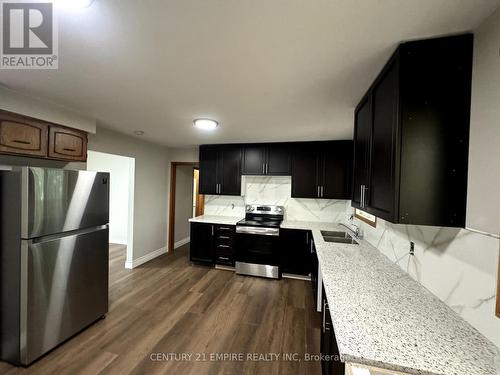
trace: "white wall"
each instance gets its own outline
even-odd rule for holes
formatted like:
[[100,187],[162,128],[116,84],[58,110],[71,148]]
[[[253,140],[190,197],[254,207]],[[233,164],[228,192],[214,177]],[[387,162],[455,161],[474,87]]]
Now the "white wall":
[[500,228],[500,8],[475,30],[471,114],[471,122],[469,156],[469,170],[467,216],[467,227],[499,235]]
[[169,156],[167,148],[143,141],[137,137],[127,136],[98,126],[97,134],[89,136],[89,150],[97,151],[135,158],[134,222],[133,239],[133,257],[134,265],[152,256],[166,252],[167,238],[167,206],[169,192],[168,187]]
[[96,133],[96,120],[90,117],[81,114],[75,111],[49,101],[38,99],[10,89],[4,86],[0,85],[0,108],[12,112],[21,114],[35,118],[85,131],[89,133]]
[[175,206],[175,216],[174,239],[174,243],[185,242],[190,236],[190,227],[188,219],[192,217],[193,209],[193,167],[185,166],[177,166],[176,171],[176,183]]
[[199,154],[198,147],[193,147],[189,148],[169,148],[169,152],[170,158],[171,161],[182,162],[198,162],[199,160]]
[[88,151],[87,170],[106,172],[110,172],[110,210],[109,229],[110,243],[127,245],[129,227],[129,204],[133,204],[133,197],[129,197],[130,185],[134,183],[134,176],[129,173],[133,170],[135,162],[133,158],[93,151]]

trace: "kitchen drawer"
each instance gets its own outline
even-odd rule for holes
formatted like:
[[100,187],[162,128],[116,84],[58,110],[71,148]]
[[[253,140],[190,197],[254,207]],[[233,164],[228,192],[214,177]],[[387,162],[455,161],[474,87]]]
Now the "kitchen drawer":
[[216,235],[230,236],[233,237],[235,232],[235,226],[231,225],[217,225],[215,229],[216,231]]
[[232,247],[234,242],[234,237],[223,234],[217,234],[215,240],[217,245],[218,244],[228,245]]
[[234,257],[227,255],[216,255],[216,264],[223,265],[232,266],[233,268],[235,264],[234,260]]
[[0,118],[0,152],[5,153],[47,157],[47,152],[48,126],[42,123],[38,123],[33,121],[17,119],[14,115],[2,115]]

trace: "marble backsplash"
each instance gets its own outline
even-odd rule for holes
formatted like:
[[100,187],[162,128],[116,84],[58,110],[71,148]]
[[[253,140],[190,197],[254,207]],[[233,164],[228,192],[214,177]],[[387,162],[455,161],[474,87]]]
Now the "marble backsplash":
[[346,212],[350,205],[350,201],[344,200],[310,199],[303,199],[291,198],[291,177],[287,176],[242,176],[242,196],[219,196],[207,195],[205,198],[205,214],[210,215],[237,216],[245,216],[245,204],[255,204],[280,205],[285,207],[285,220],[316,221],[338,222],[346,220]]
[[[497,273],[499,250],[499,239],[465,229],[393,224],[377,218],[377,227],[374,228],[356,219],[355,224],[360,225],[365,239],[390,259],[396,263],[411,276],[448,305],[500,348],[500,319],[495,316]],[[414,256],[409,254],[411,240],[415,243]]]

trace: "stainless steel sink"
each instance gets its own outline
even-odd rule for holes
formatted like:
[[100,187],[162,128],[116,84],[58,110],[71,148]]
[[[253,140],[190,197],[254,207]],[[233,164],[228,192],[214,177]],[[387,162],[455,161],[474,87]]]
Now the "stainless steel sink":
[[338,231],[321,231],[321,233],[325,242],[342,243],[348,244],[359,245],[358,244],[351,235],[346,232]]

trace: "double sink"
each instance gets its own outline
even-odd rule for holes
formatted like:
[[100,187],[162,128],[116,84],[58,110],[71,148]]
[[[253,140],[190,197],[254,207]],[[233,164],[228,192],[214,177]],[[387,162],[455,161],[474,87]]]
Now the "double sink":
[[349,233],[341,231],[320,231],[323,238],[325,242],[341,243],[348,244],[358,245],[358,244],[355,240]]

